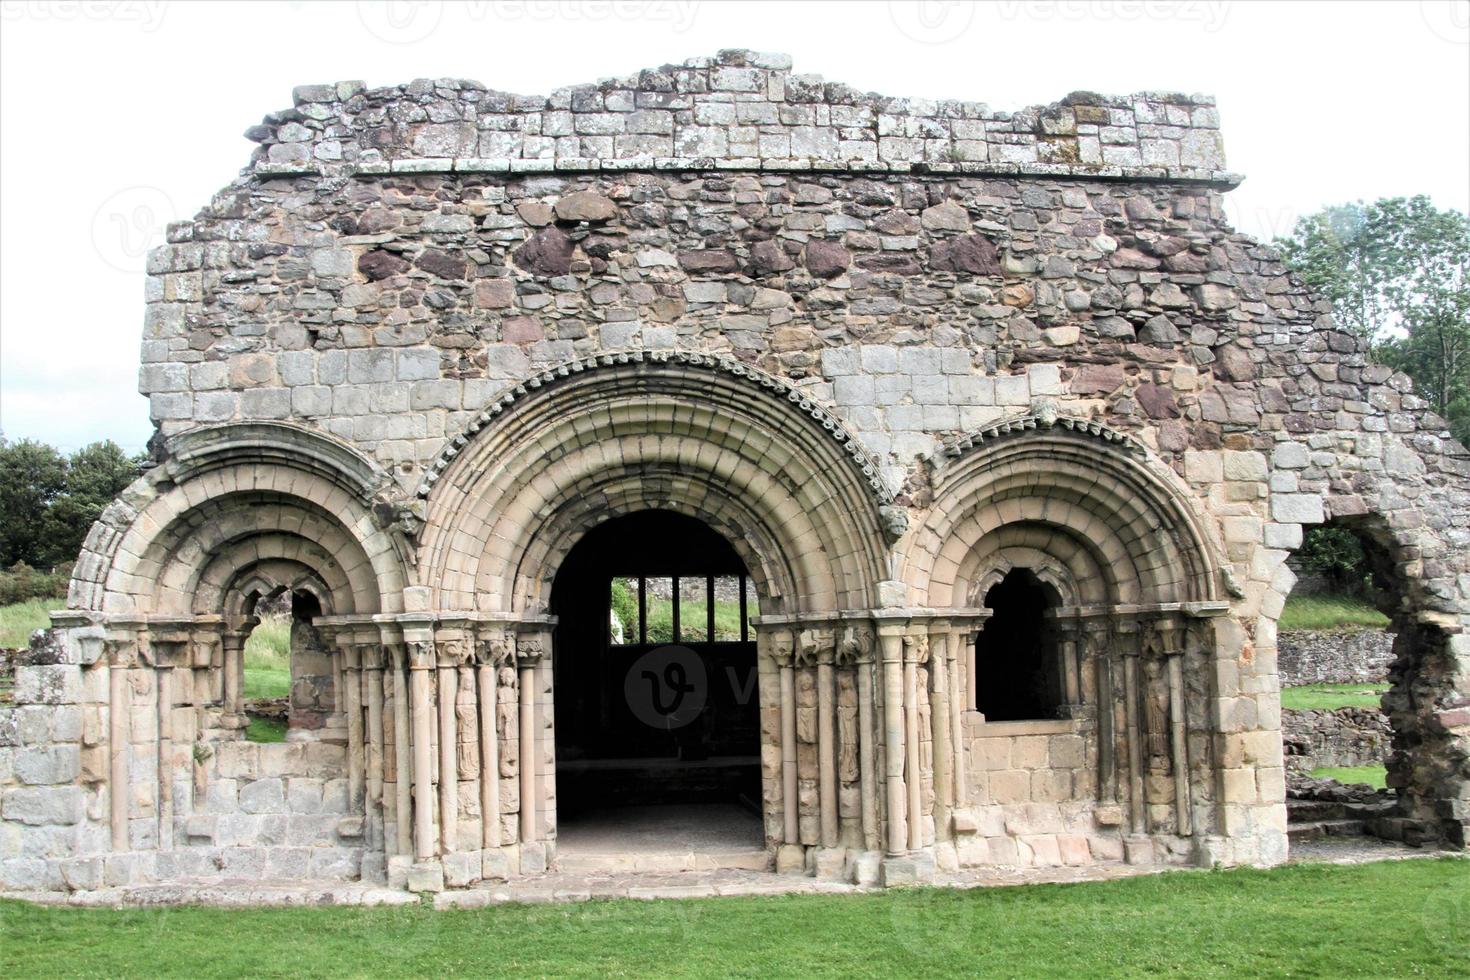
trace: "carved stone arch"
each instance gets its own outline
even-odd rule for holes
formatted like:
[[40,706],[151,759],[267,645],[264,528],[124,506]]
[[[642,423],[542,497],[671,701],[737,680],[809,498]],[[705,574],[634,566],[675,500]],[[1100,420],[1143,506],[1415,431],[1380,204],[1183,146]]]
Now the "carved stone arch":
[[1089,555],[1107,584],[1106,603],[1209,603],[1219,599],[1220,577],[1215,545],[1174,473],[1133,439],[1094,423],[1035,413],[999,422],[947,444],[937,474],[933,503],[906,550],[905,581],[930,605],[941,607],[959,604],[965,583],[959,581],[973,555],[995,543],[987,539],[1009,527],[1032,525],[1060,536],[1057,549],[1046,549],[1065,562],[1062,551],[1079,549]]
[[291,574],[283,574],[290,563],[282,561],[251,567],[218,590],[224,600],[222,604],[225,625],[232,631],[246,633],[260,621],[256,606],[260,600],[284,593],[305,592],[313,596],[324,615],[333,615],[337,612],[333,604],[334,585],[324,581],[310,566],[298,565],[290,568]]
[[728,359],[684,352],[609,356],[570,363],[532,378],[492,403],[468,435],[456,439],[419,491],[427,496],[427,521],[419,569],[420,579],[436,587],[441,610],[534,611],[569,543],[614,512],[661,507],[697,517],[714,527],[741,530],[732,537],[778,612],[871,607],[885,570],[883,507],[891,499],[871,460],[835,419],[792,387]]
[[977,607],[983,606],[985,596],[1015,569],[1023,569],[1031,573],[1049,592],[1048,599],[1053,607],[1079,606],[1083,602],[1070,573],[1061,562],[1047,554],[1027,549],[1008,549],[987,563],[989,570],[977,580],[968,604]]
[[[328,582],[335,576],[325,566],[335,566],[344,576],[330,604],[339,611],[364,613],[401,611],[403,588],[412,583],[405,536],[396,527],[387,474],[354,451],[320,434],[282,424],[248,424],[199,430],[174,437],[167,444],[168,461],[134,483],[92,529],[74,574],[69,603],[70,607],[135,616],[219,613],[225,600],[218,590],[261,557],[261,549],[294,553]],[[208,592],[203,608],[195,593]]]

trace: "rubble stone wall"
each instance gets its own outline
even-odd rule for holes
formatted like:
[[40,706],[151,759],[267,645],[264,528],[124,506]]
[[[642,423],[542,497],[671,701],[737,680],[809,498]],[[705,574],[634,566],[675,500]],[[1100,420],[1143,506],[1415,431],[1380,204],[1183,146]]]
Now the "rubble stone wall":
[[1284,748],[1288,769],[1307,771],[1323,767],[1354,767],[1386,764],[1391,754],[1391,729],[1388,716],[1376,708],[1347,707],[1333,710],[1284,710],[1282,714]]
[[1386,679],[1393,656],[1394,634],[1381,630],[1339,630],[1327,631],[1293,630],[1279,633],[1278,669],[1283,687],[1317,684],[1358,683],[1380,682]]

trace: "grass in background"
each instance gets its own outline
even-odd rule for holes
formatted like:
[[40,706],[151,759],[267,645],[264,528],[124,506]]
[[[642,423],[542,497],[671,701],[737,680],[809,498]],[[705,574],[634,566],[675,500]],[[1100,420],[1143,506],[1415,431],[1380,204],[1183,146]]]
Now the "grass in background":
[[269,743],[284,742],[288,726],[284,720],[250,717],[246,732],[246,739],[252,742]]
[[0,607],[0,648],[24,648],[28,646],[30,636],[35,630],[50,627],[48,611],[64,608],[66,601],[62,598],[32,599],[19,603]]
[[290,687],[290,637],[291,619],[286,616],[270,616],[262,619],[247,639],[244,650],[244,696],[248,699],[288,697]]
[[280,909],[181,907],[115,910],[0,903],[0,975],[20,977],[73,975],[166,977],[509,976],[1064,976],[1069,977],[1470,976],[1465,910],[1470,907],[1470,862],[1449,858],[1345,866],[1301,865],[1268,870],[1185,871],[1103,882],[958,890],[922,888],[853,895],[799,895],[642,902],[629,900],[507,906],[438,912],[423,905],[390,908],[306,907]]
[[1379,708],[1382,694],[1389,689],[1388,683],[1361,683],[1357,684],[1319,684],[1284,688],[1281,693],[1281,704],[1283,708],[1301,710],[1333,710],[1344,707]]
[[1342,767],[1325,767],[1312,770],[1311,775],[1317,778],[1333,779],[1346,784],[1366,784],[1378,789],[1386,789],[1386,781],[1387,771],[1385,766]]
[[1364,600],[1350,596],[1322,594],[1289,596],[1277,625],[1280,630],[1337,630],[1382,629],[1389,625],[1389,619]]

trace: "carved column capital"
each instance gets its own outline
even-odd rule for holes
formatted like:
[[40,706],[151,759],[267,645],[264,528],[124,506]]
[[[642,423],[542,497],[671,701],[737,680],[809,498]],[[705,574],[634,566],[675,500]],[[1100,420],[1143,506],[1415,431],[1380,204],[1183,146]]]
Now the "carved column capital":
[[782,628],[763,634],[766,638],[767,651],[772,660],[778,667],[785,668],[793,666],[795,655],[795,644],[793,636],[789,630]]
[[853,664],[873,662],[876,648],[876,638],[871,626],[864,623],[848,624],[836,649],[837,662],[844,666]]
[[826,627],[815,627],[802,630],[797,638],[796,661],[798,666],[806,667],[815,666],[820,663],[831,663],[834,655],[835,637],[833,629]]
[[438,636],[435,643],[435,659],[438,666],[442,668],[456,668],[468,662],[473,654],[473,646],[469,639],[457,633]]
[[415,639],[406,641],[404,645],[409,668],[413,670],[426,670],[433,669],[435,665],[435,647],[432,641]]
[[550,648],[549,636],[541,631],[519,633],[516,637],[515,648],[515,654],[520,667],[534,666],[549,656]]
[[477,664],[498,667],[507,666],[516,667],[516,645],[514,635],[502,627],[483,632],[476,638],[474,656]]
[[921,665],[928,662],[930,654],[929,637],[927,633],[908,633],[903,636],[903,656],[905,662]]

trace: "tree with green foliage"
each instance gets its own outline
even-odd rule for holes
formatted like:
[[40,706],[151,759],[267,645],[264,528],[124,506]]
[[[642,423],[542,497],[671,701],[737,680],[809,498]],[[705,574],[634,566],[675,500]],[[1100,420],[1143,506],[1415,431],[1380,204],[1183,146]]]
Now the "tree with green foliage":
[[1276,241],[1287,264],[1332,302],[1337,323],[1364,339],[1373,358],[1411,376],[1418,391],[1449,424],[1452,432],[1462,443],[1470,440],[1470,218],[1458,211],[1437,209],[1426,196],[1333,206],[1299,221],[1291,236]]
[[29,439],[12,442],[0,438],[0,567],[8,568],[20,563],[45,570],[75,559],[88,531],[104,509],[140,473],[141,458],[127,456],[121,448],[109,441],[93,443],[65,458],[53,447]]
[[111,440],[93,443],[78,450],[67,459],[63,492],[54,499],[46,514],[44,529],[47,550],[39,556],[43,564],[53,565],[76,559],[88,531],[105,508],[139,475],[142,459],[129,456]]
[[34,566],[42,564],[38,556],[47,551],[46,532],[46,517],[51,506],[64,489],[67,462],[55,448],[29,439],[11,442],[0,439],[0,567],[7,568],[21,562]]

